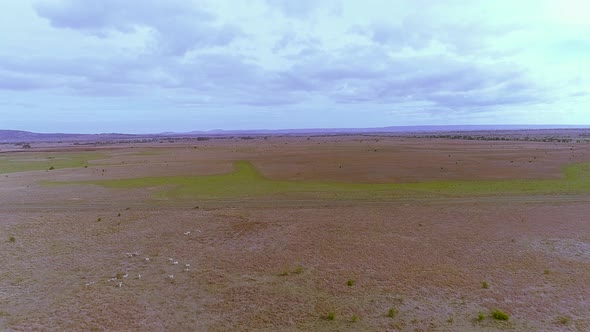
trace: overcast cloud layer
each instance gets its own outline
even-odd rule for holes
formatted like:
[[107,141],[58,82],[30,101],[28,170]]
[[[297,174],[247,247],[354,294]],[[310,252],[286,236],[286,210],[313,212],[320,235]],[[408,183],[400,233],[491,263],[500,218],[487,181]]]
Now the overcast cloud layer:
[[148,132],[226,129],[340,127],[366,127],[439,124],[590,124],[590,2],[585,0],[527,1],[333,0],[101,0],[4,1],[0,13],[0,128],[53,132]]

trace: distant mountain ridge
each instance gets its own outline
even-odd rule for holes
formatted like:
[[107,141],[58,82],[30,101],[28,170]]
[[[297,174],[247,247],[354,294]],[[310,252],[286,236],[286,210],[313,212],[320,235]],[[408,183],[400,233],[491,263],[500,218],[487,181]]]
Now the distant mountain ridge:
[[175,132],[168,132],[149,134],[99,133],[101,134],[54,133],[40,133],[18,130],[0,130],[0,143],[13,143],[56,142],[62,141],[67,142],[132,140],[180,137],[215,136],[242,135],[320,135],[324,134],[331,135],[339,134],[402,133],[424,133],[447,132],[488,131],[530,130],[553,129],[589,129],[590,125],[454,125],[434,126],[393,126],[377,128],[327,128],[281,129],[225,130],[219,129],[207,131]]

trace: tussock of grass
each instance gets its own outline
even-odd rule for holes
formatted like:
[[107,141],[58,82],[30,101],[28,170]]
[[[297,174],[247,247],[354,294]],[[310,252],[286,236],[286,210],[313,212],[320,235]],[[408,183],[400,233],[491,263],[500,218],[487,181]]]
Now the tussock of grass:
[[398,312],[399,311],[395,308],[390,308],[387,313],[386,316],[390,318],[395,318],[397,316]]
[[356,284],[355,280],[349,279],[351,280],[348,280],[346,284],[347,284],[347,286],[351,287],[355,285]]
[[304,272],[304,268],[300,266],[299,266],[292,270],[289,270],[287,269],[278,274],[278,276],[279,276],[298,275],[303,273]]
[[485,281],[483,281],[482,284],[482,288],[485,289],[489,289],[489,284]]
[[14,236],[10,236],[9,238],[9,242],[14,243],[16,240]]

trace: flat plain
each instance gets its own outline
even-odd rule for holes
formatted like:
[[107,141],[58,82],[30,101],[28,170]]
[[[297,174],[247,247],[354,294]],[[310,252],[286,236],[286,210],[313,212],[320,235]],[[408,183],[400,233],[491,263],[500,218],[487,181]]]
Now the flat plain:
[[347,135],[343,136],[218,138],[137,143],[87,144],[38,144],[27,150],[0,144],[0,330],[47,330],[300,331],[590,331],[590,143],[513,141],[480,141],[453,139]]

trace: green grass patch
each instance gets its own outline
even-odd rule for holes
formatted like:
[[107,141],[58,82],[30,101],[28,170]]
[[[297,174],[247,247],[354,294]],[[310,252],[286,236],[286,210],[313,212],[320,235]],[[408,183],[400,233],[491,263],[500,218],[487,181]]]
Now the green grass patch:
[[15,153],[8,155],[0,156],[0,174],[20,172],[58,169],[84,167],[89,161],[94,160],[108,158],[105,154],[91,152],[85,153],[54,153],[50,152],[44,153],[30,153]]
[[211,199],[256,196],[270,196],[280,194],[306,194],[312,197],[338,199],[383,199],[400,197],[447,196],[486,196],[504,194],[514,194],[590,193],[590,163],[568,165],[564,170],[564,175],[562,179],[540,180],[430,181],[411,183],[370,184],[366,183],[347,183],[328,181],[306,181],[274,180],[263,177],[251,163],[246,161],[237,161],[234,166],[234,171],[227,174],[200,176],[185,176],[151,177],[73,182],[45,182],[51,185],[59,184],[96,185],[114,189],[137,188],[159,188],[157,196],[170,199],[187,198]]

